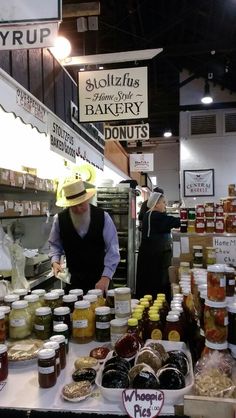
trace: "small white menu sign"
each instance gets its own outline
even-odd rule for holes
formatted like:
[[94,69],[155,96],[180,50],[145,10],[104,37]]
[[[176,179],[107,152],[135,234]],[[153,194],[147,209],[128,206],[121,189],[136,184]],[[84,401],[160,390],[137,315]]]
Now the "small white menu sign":
[[233,237],[219,236],[215,236],[217,237],[213,237],[213,246],[216,250],[216,259],[217,263],[229,264],[235,266],[236,266],[236,237],[232,236]]
[[127,414],[132,418],[145,418],[143,417],[153,418],[159,415],[161,411],[162,407],[164,403],[164,395],[163,391],[159,390],[131,389],[125,389],[122,394],[123,403]]

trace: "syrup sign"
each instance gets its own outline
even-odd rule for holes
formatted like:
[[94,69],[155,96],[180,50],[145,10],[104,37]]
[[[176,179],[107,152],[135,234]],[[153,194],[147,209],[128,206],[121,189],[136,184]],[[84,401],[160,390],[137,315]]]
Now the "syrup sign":
[[128,389],[123,391],[122,396],[124,406],[127,414],[132,418],[153,418],[159,415],[161,411],[164,401],[164,392],[157,390],[150,390]]

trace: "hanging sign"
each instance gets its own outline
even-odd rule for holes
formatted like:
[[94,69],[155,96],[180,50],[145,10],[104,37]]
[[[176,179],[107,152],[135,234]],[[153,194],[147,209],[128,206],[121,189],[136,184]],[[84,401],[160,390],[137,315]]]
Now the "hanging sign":
[[81,122],[103,121],[133,119],[148,118],[147,81],[147,67],[140,67],[136,68],[129,68],[121,69],[78,72],[79,98],[79,117]]
[[45,21],[59,21],[62,19],[61,4],[61,0],[40,1],[38,0],[0,0],[0,11],[1,9],[0,25],[6,24],[8,25],[12,24],[27,23],[33,23]]
[[161,411],[164,401],[164,394],[161,390],[129,389],[125,389],[122,394],[123,403],[127,414],[132,418],[153,418],[159,415]]
[[148,154],[130,154],[129,158],[130,160],[130,171],[133,172],[143,172],[154,171],[153,156],[152,152]]
[[216,250],[216,259],[217,263],[224,264],[229,264],[235,266],[236,266],[236,238],[234,237],[224,237],[216,236],[218,237],[213,237],[213,246]]
[[184,197],[209,196],[214,196],[214,169],[204,169],[202,170],[184,170],[183,174],[184,176]]
[[50,149],[55,152],[67,159],[73,162],[77,161],[76,160],[76,145],[75,134],[72,129],[70,129],[68,125],[64,124],[63,121],[49,113],[48,118],[48,131],[50,138]]
[[148,124],[128,125],[123,125],[113,126],[105,125],[104,128],[104,136],[105,140],[129,141],[132,140],[148,140],[149,138],[149,124],[147,123]]

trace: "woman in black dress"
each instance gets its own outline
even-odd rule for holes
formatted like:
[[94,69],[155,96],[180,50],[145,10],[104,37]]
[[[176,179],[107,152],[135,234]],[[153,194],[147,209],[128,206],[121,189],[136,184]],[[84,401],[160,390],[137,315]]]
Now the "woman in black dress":
[[145,214],[143,219],[142,236],[137,263],[136,292],[136,297],[140,298],[147,294],[152,294],[155,299],[158,292],[159,293],[165,293],[167,301],[170,301],[171,294],[170,289],[170,285],[168,272],[168,268],[171,264],[172,251],[171,232],[171,228],[180,228],[180,218],[168,215],[166,212],[166,202],[163,194],[155,192],[150,195],[147,204],[149,209]]

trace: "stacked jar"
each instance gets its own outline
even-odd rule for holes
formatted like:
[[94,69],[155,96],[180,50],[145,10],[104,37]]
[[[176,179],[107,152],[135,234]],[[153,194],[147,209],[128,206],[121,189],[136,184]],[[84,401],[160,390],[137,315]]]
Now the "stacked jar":
[[195,231],[195,209],[193,208],[189,208],[188,211],[188,223],[187,232],[190,233],[194,233]]
[[204,233],[205,231],[205,226],[204,209],[204,205],[202,204],[197,204],[195,210],[196,214],[195,229],[196,233]]
[[180,232],[185,233],[187,232],[188,224],[188,212],[187,208],[180,208]]
[[223,203],[219,202],[221,203],[217,203],[215,209],[216,216],[215,221],[215,232],[218,233],[222,233],[225,231],[225,227],[224,212]]

